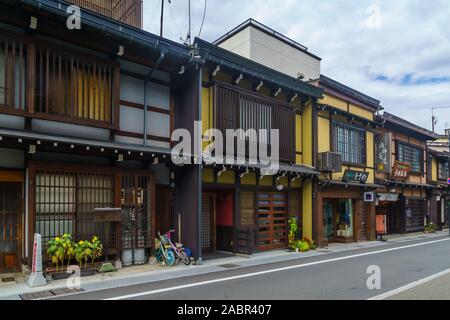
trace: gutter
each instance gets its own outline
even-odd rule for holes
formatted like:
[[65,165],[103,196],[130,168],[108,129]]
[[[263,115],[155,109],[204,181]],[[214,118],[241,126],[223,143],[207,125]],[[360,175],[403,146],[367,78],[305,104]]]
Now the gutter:
[[256,77],[260,79],[264,82],[273,83],[279,86],[295,91],[301,92],[305,94],[310,95],[316,98],[320,98],[323,94],[323,90],[319,87],[315,88],[303,88],[295,87],[282,81],[278,81],[274,79],[257,72],[251,71],[251,70],[233,63],[231,63],[226,60],[215,57],[214,55],[208,54],[205,60],[209,60],[214,62],[221,66],[225,66],[240,73],[246,74],[252,77]]
[[[137,43],[154,50],[161,46],[164,46],[168,48],[168,54],[170,55],[188,60],[192,59],[189,48],[172,41],[157,36],[145,31],[125,24],[105,16],[93,12],[80,7],[82,24],[90,26],[101,31],[110,33],[125,40]],[[70,17],[66,9],[71,5],[64,1],[58,0],[19,0],[20,3],[29,5],[35,8],[39,11],[44,11],[52,13],[65,18]]]

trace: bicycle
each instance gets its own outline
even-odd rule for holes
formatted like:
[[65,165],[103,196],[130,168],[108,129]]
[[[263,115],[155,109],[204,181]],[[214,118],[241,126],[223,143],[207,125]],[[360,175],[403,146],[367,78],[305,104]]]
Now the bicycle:
[[157,236],[159,237],[155,239],[155,250],[156,248],[155,256],[158,262],[167,263],[167,265],[172,266],[175,264],[176,257],[172,246],[169,242],[167,238],[163,236],[158,231]]
[[175,230],[169,230],[166,234],[165,236],[173,250],[175,252],[176,258],[183,262],[186,265],[190,265],[191,261],[190,257],[186,250],[181,243],[178,243],[174,244],[171,239],[172,239],[172,233],[175,233]]

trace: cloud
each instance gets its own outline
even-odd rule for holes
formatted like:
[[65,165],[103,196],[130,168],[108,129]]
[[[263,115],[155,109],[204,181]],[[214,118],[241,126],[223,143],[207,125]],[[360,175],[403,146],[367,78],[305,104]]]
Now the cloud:
[[[450,15],[450,6],[447,0],[434,0],[433,5],[421,0],[398,0],[394,1],[368,0],[357,1],[341,0],[326,0],[322,1],[308,0],[297,1],[293,0],[207,0],[207,13],[201,37],[206,40],[213,41],[248,18],[253,18],[286,35],[308,47],[311,52],[322,57],[322,73],[380,100],[387,111],[398,115],[429,129],[431,125],[431,107],[450,106],[450,25],[447,20]],[[171,0],[171,4],[166,3],[164,36],[179,42],[181,37],[186,38],[188,27],[187,0]],[[159,34],[160,2],[144,0],[144,28],[148,31]],[[192,0],[192,35],[197,36],[201,23],[204,5],[204,0]],[[437,128],[442,133],[445,127],[450,127],[450,109],[441,109],[436,111],[439,120]],[[367,21],[379,21],[379,26],[371,24]],[[373,18],[374,12],[379,14],[379,20]]]

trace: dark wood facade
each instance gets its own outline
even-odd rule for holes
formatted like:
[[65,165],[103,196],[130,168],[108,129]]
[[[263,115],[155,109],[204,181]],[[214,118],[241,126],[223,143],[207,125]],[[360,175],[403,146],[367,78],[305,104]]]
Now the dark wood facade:
[[142,28],[143,24],[143,2],[139,0],[74,0],[69,0],[68,2],[82,7],[116,20],[133,26],[138,28]]

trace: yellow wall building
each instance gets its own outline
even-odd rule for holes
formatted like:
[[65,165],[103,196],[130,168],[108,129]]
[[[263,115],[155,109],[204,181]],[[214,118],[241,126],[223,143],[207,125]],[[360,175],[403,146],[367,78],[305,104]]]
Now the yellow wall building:
[[320,244],[325,244],[329,242],[344,242],[374,239],[374,205],[363,201],[365,192],[373,191],[377,187],[374,183],[375,175],[374,150],[375,112],[380,109],[378,101],[323,75],[317,84],[325,90],[323,97],[318,101],[317,124],[317,168],[321,173],[319,179],[315,212],[316,230],[316,236]]

